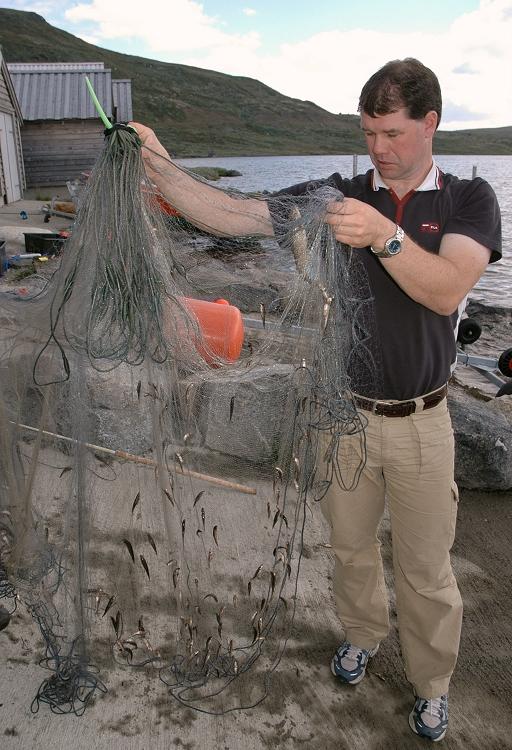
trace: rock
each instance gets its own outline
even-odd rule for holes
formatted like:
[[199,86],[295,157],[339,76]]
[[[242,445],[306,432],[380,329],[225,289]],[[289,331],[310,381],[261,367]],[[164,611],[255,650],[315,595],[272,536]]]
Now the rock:
[[273,365],[255,368],[248,376],[238,380],[234,380],[228,376],[204,383],[201,389],[202,409],[198,426],[201,433],[204,447],[210,450],[230,455],[237,459],[248,460],[257,463],[269,463],[276,458],[284,405],[290,389],[291,365]]
[[512,488],[512,396],[505,396],[489,401],[477,400],[462,389],[450,387],[448,402],[454,430],[456,445],[455,477],[459,487],[470,489],[478,489],[490,491],[504,491]]

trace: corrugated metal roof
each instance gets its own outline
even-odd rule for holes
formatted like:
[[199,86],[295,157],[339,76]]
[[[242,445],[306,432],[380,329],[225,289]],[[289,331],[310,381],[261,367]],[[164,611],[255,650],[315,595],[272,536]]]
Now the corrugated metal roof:
[[[12,70],[9,64],[9,71],[24,118],[28,121],[41,120],[90,119],[98,117],[85,83],[85,72],[71,71],[58,72],[54,67],[51,71],[33,71],[27,70],[23,72]],[[86,73],[108,118],[112,116],[112,86],[111,71],[91,69]]]
[[131,79],[120,79],[118,80],[112,80],[113,106],[117,122],[127,122],[133,119],[132,99],[131,90]]
[[104,62],[68,62],[48,63],[50,62],[40,63],[31,62],[29,63],[9,63],[8,65],[10,72],[56,72],[79,71],[83,72],[104,70]]

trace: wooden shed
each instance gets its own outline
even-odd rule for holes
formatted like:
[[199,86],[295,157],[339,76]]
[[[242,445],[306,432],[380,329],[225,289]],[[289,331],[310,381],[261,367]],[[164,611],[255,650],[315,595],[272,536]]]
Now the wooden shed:
[[36,187],[61,185],[92,168],[103,143],[103,127],[86,88],[85,77],[89,77],[107,117],[113,122],[123,122],[132,119],[131,80],[112,80],[111,71],[105,68],[102,62],[86,63],[15,63],[7,65],[23,115],[24,125],[21,133],[27,187]]
[[25,186],[25,178],[23,165],[22,144],[20,133],[20,126],[23,121],[20,107],[8,69],[0,47],[0,200],[4,205],[21,199],[23,190]]

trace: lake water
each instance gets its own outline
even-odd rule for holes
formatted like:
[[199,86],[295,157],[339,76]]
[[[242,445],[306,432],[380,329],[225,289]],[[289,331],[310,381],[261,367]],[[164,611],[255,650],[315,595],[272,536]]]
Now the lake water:
[[[452,173],[462,178],[471,178],[474,165],[477,169],[477,174],[487,180],[495,191],[501,208],[503,228],[503,260],[495,264],[490,265],[472,293],[472,298],[490,304],[512,307],[512,156],[451,156],[436,156],[436,161],[443,171]],[[217,166],[241,172],[241,177],[223,178],[214,184],[222,187],[229,186],[244,191],[273,191],[302,181],[324,177],[336,171],[343,175],[351,176],[353,172],[353,157],[349,155],[321,155],[317,156],[245,157],[224,157],[178,160],[185,167],[198,166]],[[368,156],[359,156],[357,162],[358,172],[365,172],[371,165]]]

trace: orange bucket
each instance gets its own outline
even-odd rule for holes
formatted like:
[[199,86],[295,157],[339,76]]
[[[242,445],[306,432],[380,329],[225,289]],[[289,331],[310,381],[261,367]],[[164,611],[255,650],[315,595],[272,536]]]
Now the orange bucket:
[[207,363],[212,364],[213,358],[217,357],[227,362],[235,362],[240,356],[244,338],[244,329],[242,317],[239,309],[223,299],[218,299],[213,302],[185,297],[184,302],[187,308],[196,318],[204,339],[205,347],[200,342],[196,342],[196,348]]

